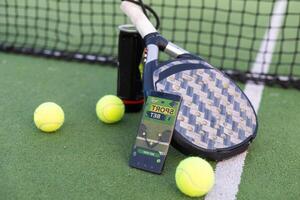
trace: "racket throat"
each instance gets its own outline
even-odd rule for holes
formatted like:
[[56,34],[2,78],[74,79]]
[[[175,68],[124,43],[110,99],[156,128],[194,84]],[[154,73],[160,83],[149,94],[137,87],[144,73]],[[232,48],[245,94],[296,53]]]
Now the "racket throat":
[[170,42],[169,42],[166,47],[165,46],[164,52],[174,58],[176,58],[180,56],[181,55],[186,54],[190,54],[189,52],[174,44]]
[[147,68],[147,64],[148,64],[153,61],[157,61],[158,59],[159,50],[158,46],[157,46],[153,44],[148,44],[147,47],[147,53],[146,62],[146,66]]
[[146,62],[143,75],[144,85],[144,94],[146,99],[149,96],[150,92],[154,90],[153,79],[153,75],[154,71],[158,65],[158,58],[159,50],[157,46],[153,44],[149,44],[148,46],[147,44],[147,53]]

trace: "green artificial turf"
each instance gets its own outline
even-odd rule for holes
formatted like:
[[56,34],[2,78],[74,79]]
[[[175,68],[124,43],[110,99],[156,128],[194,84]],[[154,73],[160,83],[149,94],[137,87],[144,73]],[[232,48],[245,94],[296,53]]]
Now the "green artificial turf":
[[283,199],[298,199],[300,196],[300,176],[299,172],[300,162],[300,147],[299,143],[300,139],[300,131],[299,127],[300,113],[299,101],[300,97],[300,92],[296,90],[286,90],[278,88],[265,88],[265,89],[259,112],[259,118],[260,126],[256,140],[252,144],[246,159],[244,170],[242,177],[238,195],[238,199]]
[[[0,199],[152,199],[190,199],[178,191],[175,184],[174,175],[177,164],[186,157],[171,147],[163,175],[155,175],[128,167],[128,160],[132,145],[135,139],[137,128],[141,113],[127,114],[120,123],[113,125],[107,125],[100,122],[97,118],[95,112],[95,104],[100,97],[106,94],[115,94],[117,73],[116,68],[72,62],[64,62],[53,60],[0,53],[0,171]],[[298,190],[300,177],[298,173],[300,164],[299,159],[299,109],[298,102],[300,95],[298,90],[286,90],[278,88],[266,88],[259,111],[259,118],[260,126],[257,138],[251,146],[247,156],[237,199],[295,199],[300,195]],[[61,130],[53,134],[42,133],[34,125],[32,120],[34,109],[41,103],[46,101],[54,101],[62,106],[66,115],[66,121]]]
[[[120,123],[112,125],[103,124],[97,118],[95,112],[95,104],[100,97],[106,94],[116,94],[116,68],[71,62],[67,62],[0,53],[0,159],[0,197],[5,200],[26,199],[188,199],[176,189],[174,177],[176,166],[186,156],[171,148],[166,162],[165,169],[162,175],[156,175],[129,168],[128,161],[131,148],[134,141],[141,113],[127,114]],[[39,104],[47,101],[53,101],[61,105],[65,112],[66,121],[61,130],[53,134],[41,133],[35,126],[32,119],[34,110]]]

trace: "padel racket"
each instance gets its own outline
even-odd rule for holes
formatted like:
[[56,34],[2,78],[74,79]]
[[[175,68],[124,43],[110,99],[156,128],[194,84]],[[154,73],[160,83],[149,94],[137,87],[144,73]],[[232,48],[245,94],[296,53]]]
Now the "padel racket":
[[[233,156],[246,150],[249,145],[256,136],[258,125],[256,114],[248,98],[236,84],[225,74],[208,63],[203,59],[194,55],[170,42],[160,35],[145,15],[139,5],[124,0],[121,5],[121,9],[131,20],[143,38],[145,42],[147,50],[147,57],[144,72],[144,91],[146,96],[153,90],[182,96],[182,101],[175,126],[172,142],[173,146],[185,154],[202,156],[214,160],[221,160]],[[158,58],[159,51],[162,51],[174,58],[165,62],[159,63]]]

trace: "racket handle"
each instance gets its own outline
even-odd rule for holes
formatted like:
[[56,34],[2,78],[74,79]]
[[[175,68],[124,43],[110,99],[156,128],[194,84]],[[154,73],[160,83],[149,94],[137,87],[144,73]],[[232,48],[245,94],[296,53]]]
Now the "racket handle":
[[121,6],[121,10],[129,17],[132,22],[136,27],[138,31],[143,38],[148,34],[158,32],[149,20],[145,15],[139,5],[134,4],[127,1],[122,1]]

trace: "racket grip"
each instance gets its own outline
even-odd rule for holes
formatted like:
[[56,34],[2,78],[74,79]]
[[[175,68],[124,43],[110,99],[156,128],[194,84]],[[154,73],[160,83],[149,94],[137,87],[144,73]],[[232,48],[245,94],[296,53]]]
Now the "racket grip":
[[129,17],[132,22],[136,27],[138,31],[143,38],[148,34],[158,32],[149,20],[145,15],[140,7],[140,6],[137,5],[133,3],[126,1],[122,1],[121,6],[121,10]]

